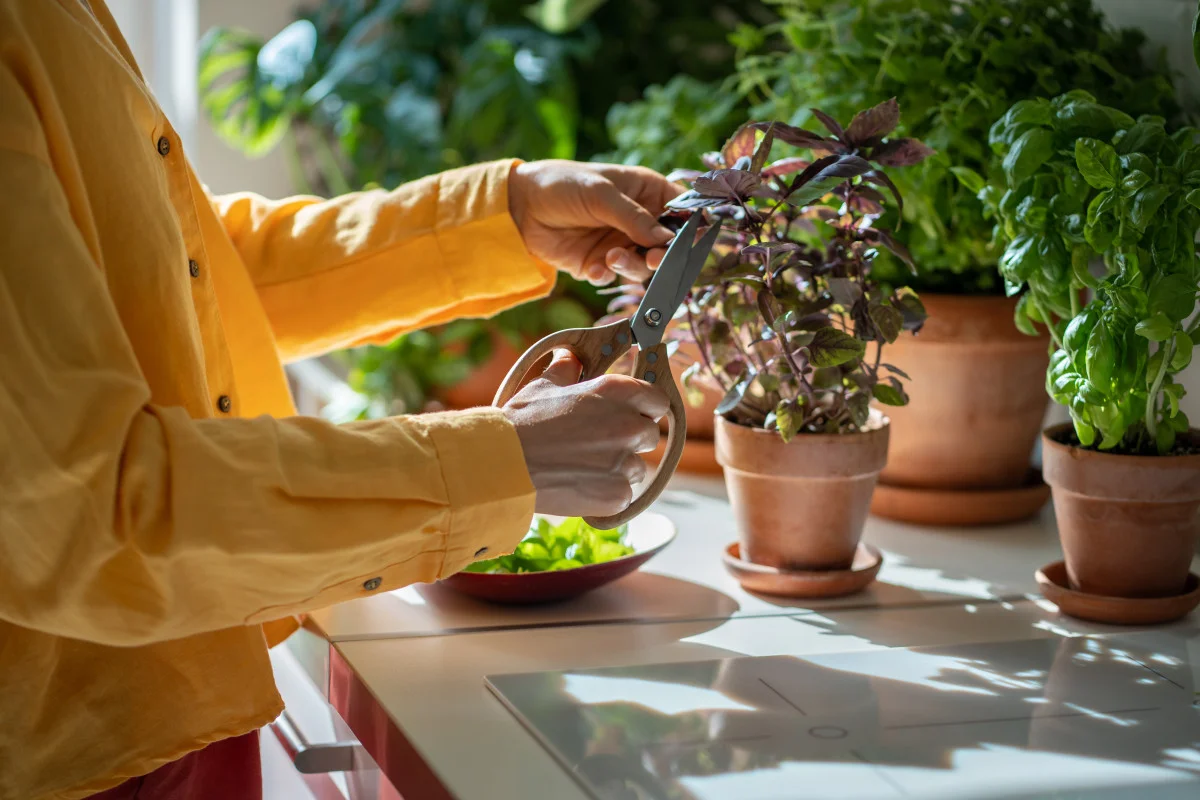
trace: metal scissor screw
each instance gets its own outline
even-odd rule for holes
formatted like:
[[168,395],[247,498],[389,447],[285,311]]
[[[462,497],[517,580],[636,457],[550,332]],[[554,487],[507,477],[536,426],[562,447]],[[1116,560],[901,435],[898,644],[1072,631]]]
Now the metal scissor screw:
[[650,308],[645,313],[644,318],[647,325],[651,327],[656,327],[661,323],[663,315],[659,309],[655,308]]

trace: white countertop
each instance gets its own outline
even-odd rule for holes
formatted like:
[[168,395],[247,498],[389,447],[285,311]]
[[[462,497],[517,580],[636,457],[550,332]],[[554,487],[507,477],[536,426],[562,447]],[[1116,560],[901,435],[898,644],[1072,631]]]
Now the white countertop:
[[[721,565],[721,550],[736,536],[720,482],[680,478],[654,508],[677,523],[679,538],[638,572],[574,602],[545,607],[507,608],[478,603],[438,587],[411,588],[347,603],[312,615],[316,627],[327,637],[398,732],[457,800],[582,800],[588,795],[484,685],[487,675],[695,661],[741,656],[807,656],[921,646],[1013,641],[1081,636],[1128,637],[1131,629],[1098,626],[1066,618],[1037,595],[1034,571],[1061,556],[1051,506],[1034,519],[1020,524],[975,529],[923,528],[870,518],[863,538],[882,550],[886,561],[875,586],[859,595],[824,601],[792,602],[753,595],[743,591]],[[1163,671],[1178,670],[1181,685],[1200,686],[1200,626],[1191,618],[1137,636],[1171,655]]]
[[[1129,630],[1086,624],[1065,618],[1031,600],[931,607],[848,610],[768,618],[741,618],[722,621],[587,626],[338,643],[336,647],[453,795],[461,800],[527,800],[534,797],[558,800],[585,800],[588,796],[508,710],[484,687],[484,676],[503,673],[692,661],[743,655],[790,655],[799,656],[913,646],[1005,641],[1084,635],[1130,636]],[[1177,662],[1184,653],[1189,664],[1177,664],[1192,685],[1200,685],[1200,630],[1192,620],[1186,620],[1153,632]]]

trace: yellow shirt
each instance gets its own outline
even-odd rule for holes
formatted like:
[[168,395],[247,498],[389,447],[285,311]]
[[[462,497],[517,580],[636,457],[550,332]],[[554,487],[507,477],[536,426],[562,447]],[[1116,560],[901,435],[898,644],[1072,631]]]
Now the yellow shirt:
[[368,192],[328,201],[308,197],[272,202],[250,195],[209,198],[189,167],[176,134],[149,92],[103,2],[71,0],[0,0],[0,799],[75,798],[115,785],[215,740],[259,728],[280,712],[262,624],[322,606],[452,574],[480,556],[510,551],[525,531],[535,498],[515,432],[497,410],[335,425],[294,415],[280,361],[374,340],[457,316],[487,314],[550,291],[554,272],[528,256],[507,211],[508,161],[435,175],[389,193]]

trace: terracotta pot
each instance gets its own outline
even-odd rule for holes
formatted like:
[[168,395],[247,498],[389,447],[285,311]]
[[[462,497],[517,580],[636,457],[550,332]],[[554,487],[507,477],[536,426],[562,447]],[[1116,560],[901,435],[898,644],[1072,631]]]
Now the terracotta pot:
[[844,569],[850,568],[868,512],[876,480],[887,459],[889,427],[886,417],[874,414],[878,427],[861,433],[838,435],[803,434],[785,444],[777,433],[737,425],[717,416],[715,429],[717,461],[722,464],[738,531],[742,558],[758,564],[789,570]]
[[[1136,598],[1173,596],[1184,590],[1200,525],[1200,455],[1162,456],[1127,456],[1086,450],[1060,442],[1070,433],[1070,424],[1052,426],[1043,433],[1043,472],[1052,494],[1071,589],[1101,596]],[[1184,438],[1200,447],[1200,431],[1193,429]]]
[[912,379],[904,383],[911,402],[903,407],[885,407],[891,422],[891,442],[888,463],[879,480],[890,485],[945,489],[1020,487],[1029,473],[1031,454],[1045,416],[1048,399],[1044,387],[1048,359],[1048,339],[1023,335],[1012,322],[1016,299],[924,294],[920,295],[930,317],[918,335],[902,334],[896,342],[885,347],[882,360],[903,370]]
[[491,335],[492,343],[492,352],[488,359],[474,369],[467,379],[453,386],[437,390],[437,398],[447,406],[456,409],[474,408],[491,405],[498,389],[508,372],[524,352],[517,349],[510,344],[507,338],[493,331]]

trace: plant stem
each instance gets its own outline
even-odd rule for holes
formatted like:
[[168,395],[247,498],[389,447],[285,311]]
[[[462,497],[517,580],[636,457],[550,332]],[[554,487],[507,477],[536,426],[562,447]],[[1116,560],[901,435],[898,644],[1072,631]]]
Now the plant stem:
[[1158,396],[1164,379],[1171,360],[1174,354],[1174,339],[1171,338],[1161,344],[1160,348],[1163,353],[1163,357],[1147,398],[1147,403],[1145,421],[1145,426],[1153,443],[1157,443],[1157,433],[1156,435]]
[[1039,318],[1044,320],[1048,331],[1053,341],[1058,349],[1063,349],[1063,345],[1056,332],[1052,323],[1039,302],[1031,286],[1029,293],[1029,299],[1038,313]]
[[314,192],[305,172],[300,152],[300,145],[299,140],[293,127],[289,127],[287,134],[287,142],[284,149],[286,156],[288,169],[291,182],[296,193],[311,196]]
[[701,343],[699,338],[696,334],[695,319],[689,304],[684,306],[687,314],[689,327],[696,342],[697,350],[700,354],[702,366],[717,385],[724,392],[728,392],[730,387],[727,387],[717,374],[713,367],[709,358],[705,344]]
[[334,195],[350,194],[353,190],[345,176],[334,152],[325,137],[318,132],[315,138],[316,143],[315,148],[317,160],[322,174]]

